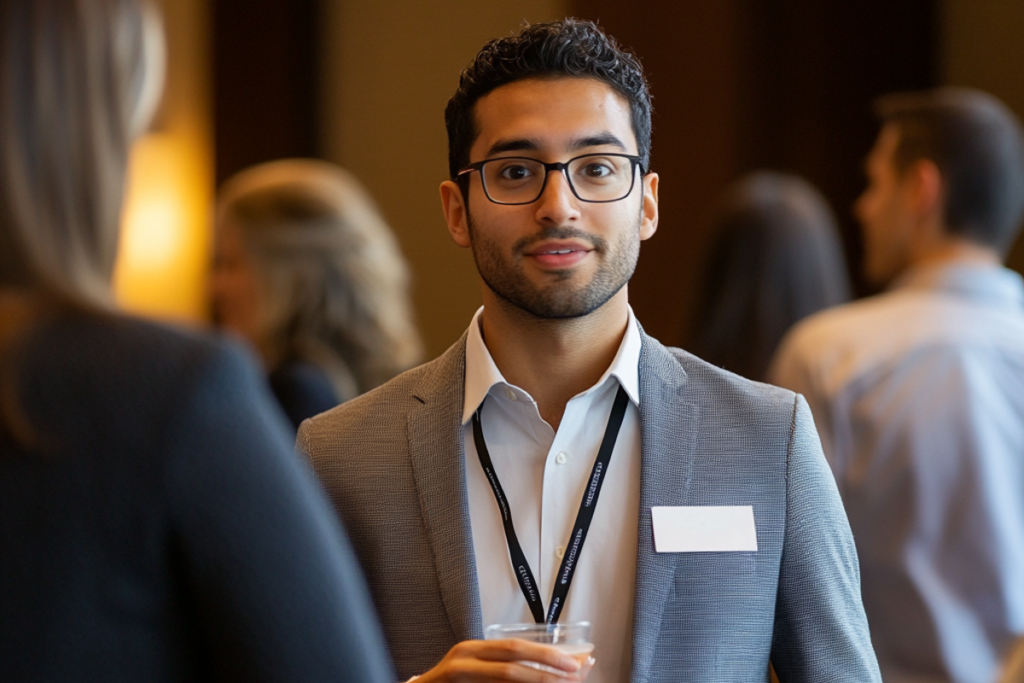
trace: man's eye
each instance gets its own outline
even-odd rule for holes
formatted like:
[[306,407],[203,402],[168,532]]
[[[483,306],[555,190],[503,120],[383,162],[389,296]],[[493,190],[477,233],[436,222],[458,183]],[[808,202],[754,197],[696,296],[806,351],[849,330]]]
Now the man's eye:
[[531,170],[527,167],[519,165],[510,165],[501,169],[499,175],[502,179],[511,180],[522,180],[530,177],[532,174]]
[[613,174],[614,170],[605,163],[591,162],[582,168],[582,174],[591,178],[602,178]]

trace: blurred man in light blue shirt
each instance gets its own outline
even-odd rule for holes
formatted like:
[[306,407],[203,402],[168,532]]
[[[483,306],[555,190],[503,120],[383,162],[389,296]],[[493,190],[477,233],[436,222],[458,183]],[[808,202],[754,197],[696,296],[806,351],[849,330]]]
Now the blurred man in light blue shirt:
[[771,381],[806,395],[846,506],[860,556],[864,602],[883,677],[887,683],[991,683],[1014,636],[1024,632],[1024,282],[1000,264],[1017,233],[1024,208],[1024,144],[1019,123],[1001,102],[976,90],[942,89],[884,97],[877,106],[884,125],[865,166],[869,185],[855,206],[864,236],[866,276],[889,289],[881,295],[821,313],[800,324],[783,343],[771,369]]

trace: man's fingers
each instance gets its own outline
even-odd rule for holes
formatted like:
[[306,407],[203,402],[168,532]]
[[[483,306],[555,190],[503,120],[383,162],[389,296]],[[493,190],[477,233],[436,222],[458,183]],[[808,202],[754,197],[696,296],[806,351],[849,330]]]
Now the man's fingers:
[[563,653],[555,647],[516,639],[473,641],[462,644],[467,646],[472,642],[473,650],[471,656],[484,660],[507,662],[528,661],[546,665],[568,673],[573,673],[580,669],[580,663],[574,658]]
[[587,657],[587,658],[579,670],[569,676],[566,680],[575,682],[578,681],[580,682],[585,681],[592,668],[596,664],[596,660],[592,657]]
[[556,647],[513,639],[487,641],[463,641],[454,646],[438,665],[420,677],[421,683],[566,683],[570,681],[581,681],[585,675],[577,678],[577,672],[582,671],[580,661],[559,651]]
[[541,670],[516,661],[474,660],[473,665],[473,672],[480,680],[493,681],[500,681],[510,683],[566,683],[573,680],[575,674]]

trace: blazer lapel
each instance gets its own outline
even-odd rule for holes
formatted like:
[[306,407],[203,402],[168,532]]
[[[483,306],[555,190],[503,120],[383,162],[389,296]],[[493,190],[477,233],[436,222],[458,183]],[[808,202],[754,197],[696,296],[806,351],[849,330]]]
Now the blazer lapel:
[[674,579],[676,556],[672,554],[658,554],[654,552],[651,506],[678,506],[684,504],[690,479],[700,406],[685,392],[687,376],[677,360],[666,348],[644,333],[640,362],[641,480],[637,570],[633,633],[633,653],[631,682],[638,683],[646,682],[660,632],[663,613]]
[[427,376],[413,398],[421,404],[410,412],[408,419],[409,452],[420,505],[447,616],[457,640],[482,638],[482,618],[470,522],[461,421],[464,397],[465,353],[466,335],[439,359],[434,372]]

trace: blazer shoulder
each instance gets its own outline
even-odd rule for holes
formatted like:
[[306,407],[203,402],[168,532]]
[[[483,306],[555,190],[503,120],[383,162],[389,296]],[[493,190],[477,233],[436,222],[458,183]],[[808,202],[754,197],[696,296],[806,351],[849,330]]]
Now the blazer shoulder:
[[792,411],[797,400],[796,394],[790,390],[769,384],[751,380],[705,361],[691,353],[679,348],[662,346],[656,342],[684,375],[688,389],[705,402],[712,402],[720,406],[733,406],[738,409],[753,410],[776,410],[780,409]]

